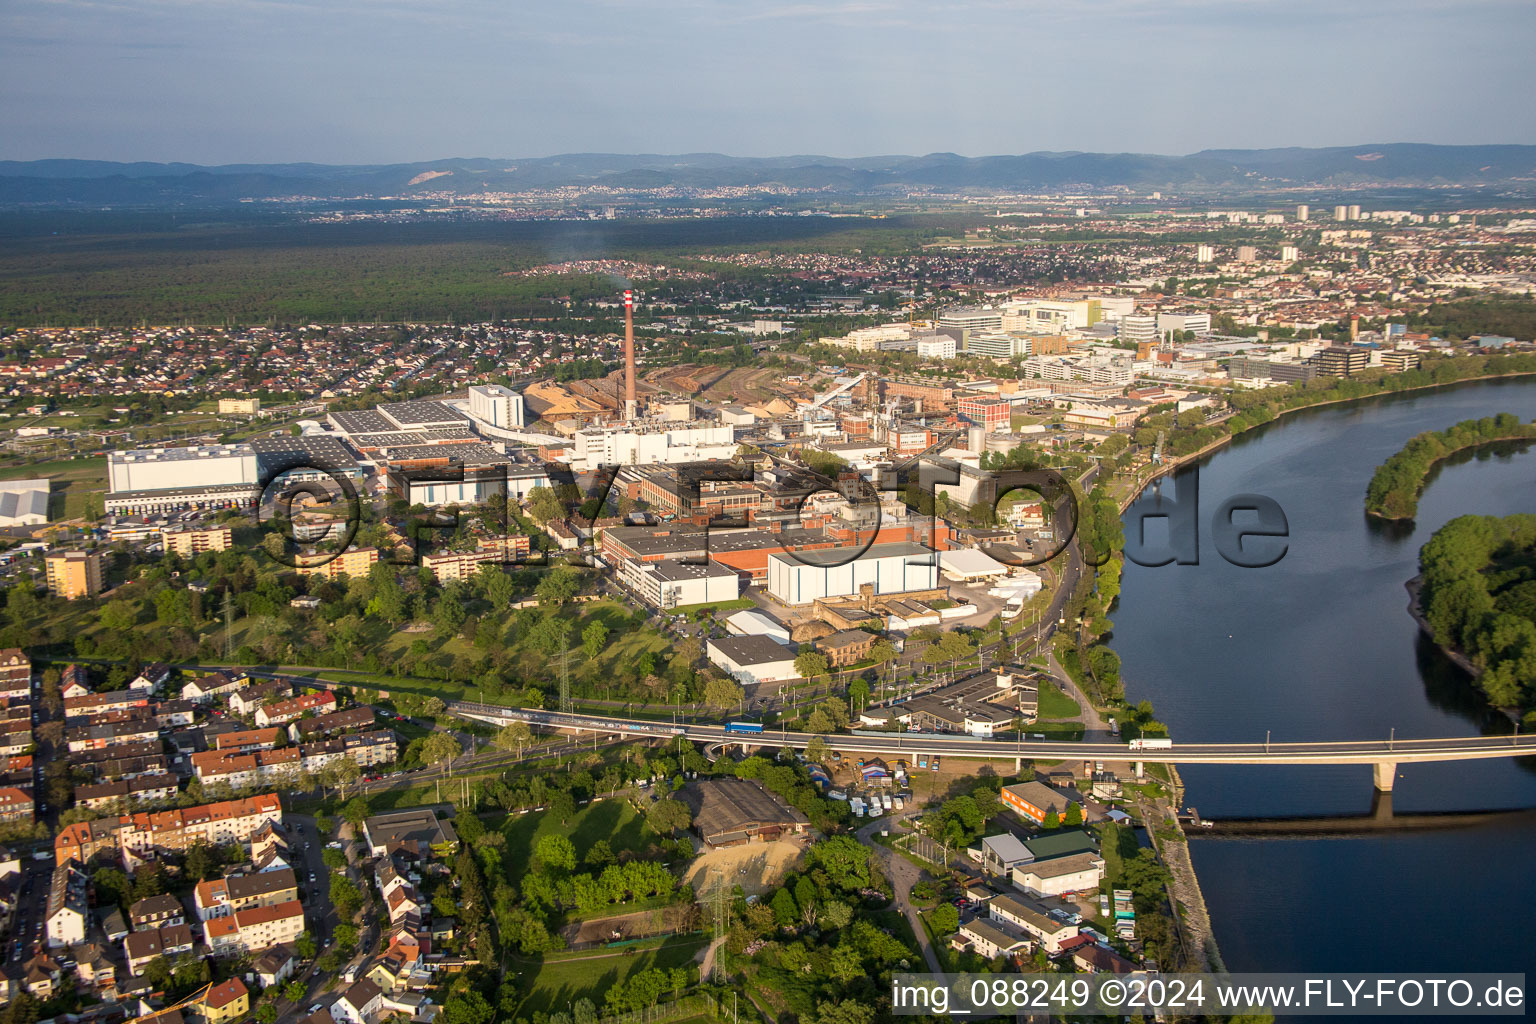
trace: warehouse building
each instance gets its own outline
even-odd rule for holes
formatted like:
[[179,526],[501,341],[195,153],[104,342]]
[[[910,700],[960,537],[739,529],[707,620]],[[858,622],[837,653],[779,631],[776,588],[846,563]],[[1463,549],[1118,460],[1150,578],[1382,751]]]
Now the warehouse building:
[[939,569],[935,552],[919,544],[893,543],[873,546],[850,560],[846,550],[805,551],[794,554],[773,554],[768,557],[768,591],[771,596],[787,605],[806,605],[821,599],[855,596],[868,586],[875,597],[937,588]]
[[707,847],[714,848],[736,846],[754,842],[773,842],[785,836],[804,834],[809,820],[799,811],[786,805],[753,780],[726,777],[692,782],[678,794],[693,813],[695,829]]
[[781,681],[798,677],[794,664],[796,649],[781,645],[765,635],[744,635],[708,640],[706,647],[707,656],[711,662],[744,684]]

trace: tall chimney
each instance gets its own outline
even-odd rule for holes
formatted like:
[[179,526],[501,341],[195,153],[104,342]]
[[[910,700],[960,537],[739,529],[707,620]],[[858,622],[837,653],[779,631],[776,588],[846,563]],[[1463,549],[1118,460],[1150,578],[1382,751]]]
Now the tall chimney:
[[625,387],[624,420],[633,423],[637,416],[637,405],[635,375],[634,339],[633,318],[633,297],[631,289],[626,289],[624,293],[625,333],[624,353],[625,359]]

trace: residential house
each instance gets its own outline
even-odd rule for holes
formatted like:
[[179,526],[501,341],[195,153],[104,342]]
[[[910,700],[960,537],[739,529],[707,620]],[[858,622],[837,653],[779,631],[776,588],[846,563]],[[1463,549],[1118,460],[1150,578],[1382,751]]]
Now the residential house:
[[71,863],[63,862],[54,870],[45,909],[47,944],[50,949],[74,945],[85,941],[89,911],[87,901],[88,876]]
[[350,986],[330,1008],[333,1019],[340,1024],[373,1024],[376,1016],[382,1007],[383,993],[379,986],[367,978],[363,978]]
[[254,720],[258,728],[284,724],[295,720],[306,714],[323,715],[337,710],[337,702],[334,694],[329,691],[322,691],[268,704],[256,708]]
[[250,1011],[250,1002],[248,989],[239,978],[232,978],[211,987],[204,995],[200,1003],[203,1013],[205,1024],[224,1024],[231,1021],[237,1021]]
[[973,952],[988,960],[1021,952],[1028,948],[1028,939],[999,922],[977,917],[962,925],[951,941],[951,945],[958,950]]
[[194,938],[192,928],[186,924],[176,924],[161,928],[136,931],[128,935],[122,942],[129,971],[134,976],[142,975],[151,962],[161,956],[172,958],[183,953],[191,953],[194,948]]
[[269,906],[298,900],[297,876],[291,867],[272,871],[248,874],[238,874],[198,883],[194,890],[194,903],[198,919],[204,921],[251,907]]
[[1023,931],[1050,954],[1058,953],[1062,944],[1079,933],[1079,926],[1065,922],[1053,916],[1036,902],[1004,894],[993,899],[989,905],[989,916],[995,921],[1004,921]]
[[134,930],[154,930],[186,923],[186,914],[182,902],[171,894],[160,894],[135,901],[129,908],[129,921]]

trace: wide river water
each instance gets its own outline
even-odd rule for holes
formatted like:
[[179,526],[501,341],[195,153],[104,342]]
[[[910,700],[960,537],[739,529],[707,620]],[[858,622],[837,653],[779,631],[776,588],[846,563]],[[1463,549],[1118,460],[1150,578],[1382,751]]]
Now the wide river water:
[[[1488,729],[1490,715],[1460,672],[1421,637],[1408,611],[1404,583],[1417,574],[1417,551],[1436,529],[1457,515],[1536,512],[1536,449],[1485,451],[1448,460],[1431,478],[1411,527],[1370,523],[1362,512],[1365,487],[1375,467],[1416,433],[1503,411],[1536,419],[1536,378],[1475,383],[1305,411],[1245,435],[1200,463],[1200,564],[1146,568],[1127,562],[1111,643],[1123,658],[1128,700],[1150,699],[1176,741],[1191,741],[1318,740],[1475,735]],[[1536,970],[1536,930],[1528,916],[1536,888],[1536,814],[1451,829],[1283,839],[1221,839],[1192,836],[1191,853],[1227,965],[1233,971]],[[1182,767],[1187,803],[1211,819],[1369,815],[1374,791],[1369,767]],[[1400,766],[1391,805],[1395,814],[1536,808],[1536,766],[1511,760]],[[1219,557],[1210,539],[1210,518],[1224,499],[1237,493],[1263,493],[1281,504],[1290,525],[1289,551],[1275,566],[1237,569]],[[1127,530],[1158,498],[1151,486],[1127,513]],[[1176,477],[1160,482],[1164,495],[1174,496]]]

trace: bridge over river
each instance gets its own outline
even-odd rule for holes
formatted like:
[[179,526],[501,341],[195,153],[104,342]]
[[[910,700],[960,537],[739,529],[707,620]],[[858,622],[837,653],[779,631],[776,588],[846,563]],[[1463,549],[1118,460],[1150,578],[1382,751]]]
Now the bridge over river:
[[[1085,742],[989,738],[957,734],[863,732],[819,734],[828,747],[890,757],[903,757],[921,752],[960,758],[1013,759],[1019,767],[1024,760],[1088,760],[1132,762],[1140,774],[1143,764],[1298,764],[1329,765],[1358,764],[1371,766],[1376,790],[1390,793],[1400,764],[1536,756],[1536,735],[1486,736],[1406,739],[1400,738],[1276,743],[1177,743],[1163,748],[1135,749],[1126,742]],[[743,733],[722,725],[602,716],[464,702],[449,702],[446,709],[453,714],[497,725],[521,720],[535,727],[661,738],[678,735],[696,743],[803,748],[818,734],[772,729]]]

